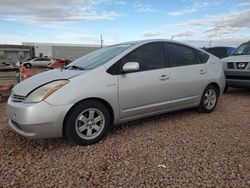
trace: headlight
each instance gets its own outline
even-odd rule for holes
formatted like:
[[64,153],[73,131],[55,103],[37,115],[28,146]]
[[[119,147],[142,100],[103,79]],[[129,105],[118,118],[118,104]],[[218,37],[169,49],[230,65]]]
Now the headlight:
[[28,103],[34,103],[39,102],[45,99],[57,90],[62,87],[70,81],[68,80],[57,80],[59,81],[54,81],[46,84],[38,88],[33,91],[26,97],[25,102]]

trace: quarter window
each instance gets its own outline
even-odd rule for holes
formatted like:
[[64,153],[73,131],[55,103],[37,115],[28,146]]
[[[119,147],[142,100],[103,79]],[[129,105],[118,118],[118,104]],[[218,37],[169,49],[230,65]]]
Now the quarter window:
[[201,62],[202,63],[206,63],[208,61],[209,57],[209,55],[199,50],[196,50],[198,56]]
[[167,46],[168,55],[169,59],[169,63],[170,67],[173,67],[184,66],[198,64],[197,59],[197,57],[192,48],[187,47],[182,45],[170,43],[168,43]]

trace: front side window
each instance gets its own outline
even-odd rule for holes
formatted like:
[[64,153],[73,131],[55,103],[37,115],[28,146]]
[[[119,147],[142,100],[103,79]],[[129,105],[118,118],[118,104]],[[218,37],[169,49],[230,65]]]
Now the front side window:
[[249,55],[250,53],[250,42],[246,43],[244,43],[237,48],[233,53],[232,55],[234,56],[237,55]]
[[172,43],[168,43],[167,45],[167,49],[169,60],[169,66],[172,67],[184,66],[198,64],[197,59],[197,57],[192,48],[177,44]]
[[165,67],[164,52],[163,44],[161,43],[151,43],[140,47],[131,52],[126,56],[122,59],[123,64],[129,62],[138,62],[140,67],[139,70],[140,71],[145,71],[149,70],[160,69]]

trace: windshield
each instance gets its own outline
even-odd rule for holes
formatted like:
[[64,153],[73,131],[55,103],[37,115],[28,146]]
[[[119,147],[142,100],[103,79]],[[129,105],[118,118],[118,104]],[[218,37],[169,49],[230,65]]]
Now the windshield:
[[235,55],[249,55],[250,53],[250,43],[245,43],[241,45],[234,51],[233,55],[232,53],[233,57]]
[[73,66],[78,67],[79,67],[82,69],[92,69],[100,66],[104,64],[110,60],[118,55],[129,47],[131,45],[114,45],[116,46],[105,47],[97,50],[85,56],[79,58],[74,61],[65,68]]

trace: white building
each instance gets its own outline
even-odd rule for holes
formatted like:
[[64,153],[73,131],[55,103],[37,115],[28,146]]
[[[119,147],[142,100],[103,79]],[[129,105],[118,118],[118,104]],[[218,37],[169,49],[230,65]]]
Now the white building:
[[44,43],[26,42],[22,42],[22,45],[26,45],[33,46],[34,48],[34,55],[38,57],[43,57],[45,56],[53,58],[67,59],[74,60],[80,57],[96,50],[100,48],[100,45],[81,45],[73,44],[53,43]]

